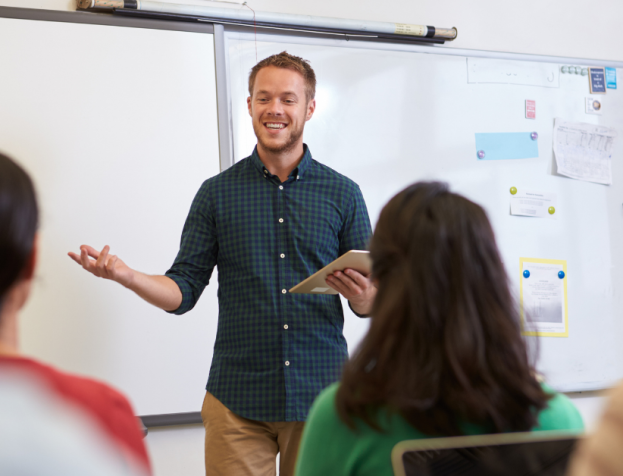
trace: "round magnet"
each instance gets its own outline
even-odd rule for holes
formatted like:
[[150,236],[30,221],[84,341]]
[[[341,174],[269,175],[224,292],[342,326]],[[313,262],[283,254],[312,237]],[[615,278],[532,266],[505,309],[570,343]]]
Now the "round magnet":
[[483,159],[485,156],[485,152],[483,150],[479,150],[477,153],[477,155],[479,159]]
[[567,73],[569,72],[569,67],[567,66],[562,66],[561,68],[561,72],[566,74]]
[[517,188],[515,187],[511,187],[510,189],[510,193],[513,195],[515,195],[517,192]]
[[529,270],[524,270],[523,273],[523,277],[525,278],[529,278],[530,274]]
[[588,74],[588,68],[582,68],[581,73],[582,76],[587,76]]
[[565,273],[563,271],[559,271],[558,273],[558,277],[561,279],[563,279],[565,277]]
[[577,66],[574,69],[575,74],[580,74],[581,72],[581,67]]
[[548,209],[548,213],[551,215],[553,215],[555,212],[555,208],[552,206],[551,205]]
[[531,139],[533,140],[537,140],[538,138],[538,133],[536,132],[532,132],[530,135]]

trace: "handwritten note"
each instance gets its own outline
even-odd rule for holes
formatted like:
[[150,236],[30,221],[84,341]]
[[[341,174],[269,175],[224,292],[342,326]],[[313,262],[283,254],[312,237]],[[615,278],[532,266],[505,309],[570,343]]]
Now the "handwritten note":
[[611,162],[612,152],[617,132],[611,128],[591,124],[567,122],[556,118],[554,129],[553,145],[557,165],[558,173],[575,179],[611,185],[612,181]]

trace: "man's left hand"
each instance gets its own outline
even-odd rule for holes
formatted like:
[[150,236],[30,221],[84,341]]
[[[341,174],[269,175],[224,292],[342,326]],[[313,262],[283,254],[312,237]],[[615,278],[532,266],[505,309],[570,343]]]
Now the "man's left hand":
[[343,272],[337,271],[327,277],[326,281],[327,285],[336,290],[349,301],[353,310],[359,314],[366,315],[370,314],[376,293],[376,288],[369,278],[354,270],[347,268]]

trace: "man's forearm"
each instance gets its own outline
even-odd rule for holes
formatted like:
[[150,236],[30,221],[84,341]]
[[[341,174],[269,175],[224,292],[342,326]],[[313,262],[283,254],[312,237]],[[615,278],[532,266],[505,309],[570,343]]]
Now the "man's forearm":
[[142,272],[134,271],[134,275],[131,282],[127,287],[149,303],[166,311],[173,311],[179,308],[182,302],[182,294],[177,284],[171,278],[161,275],[148,275]]

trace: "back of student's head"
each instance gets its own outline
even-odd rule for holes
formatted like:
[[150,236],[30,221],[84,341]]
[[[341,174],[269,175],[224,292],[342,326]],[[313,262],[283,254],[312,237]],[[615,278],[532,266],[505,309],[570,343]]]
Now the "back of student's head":
[[8,157],[0,153],[0,307],[7,291],[17,282],[28,265],[32,252],[34,240],[38,222],[38,209],[33,184],[27,173],[18,165]]
[[373,264],[373,276],[378,288],[370,329],[352,360],[346,365],[337,400],[341,419],[352,425],[352,417],[360,417],[375,427],[374,409],[382,405],[396,410],[414,426],[426,434],[462,435],[461,423],[467,422],[484,425],[491,432],[528,430],[535,425],[537,412],[546,406],[547,397],[534,376],[526,347],[521,337],[517,305],[509,290],[507,278],[495,241],[493,230],[483,209],[466,198],[450,192],[444,183],[415,183],[393,197],[381,212],[370,247]]

